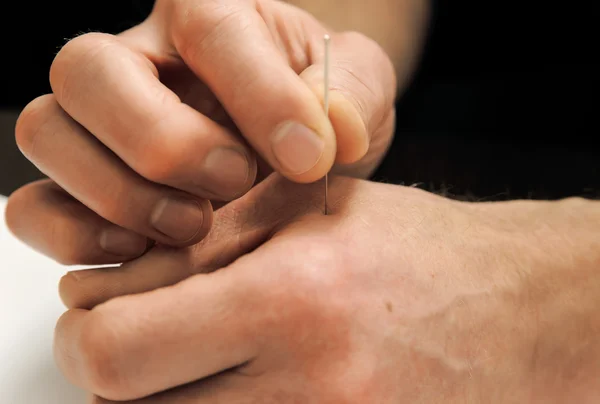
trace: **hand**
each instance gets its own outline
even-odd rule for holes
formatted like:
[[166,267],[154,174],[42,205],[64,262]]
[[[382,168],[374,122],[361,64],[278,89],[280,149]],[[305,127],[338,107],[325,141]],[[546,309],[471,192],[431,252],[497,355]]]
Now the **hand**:
[[[202,243],[184,250],[159,248],[117,269],[86,270],[65,275],[59,288],[69,310],[57,324],[55,352],[58,364],[69,380],[102,398],[116,400],[141,400],[135,403],[261,403],[284,402],[321,403],[541,403],[580,402],[599,373],[597,356],[584,341],[593,341],[594,333],[585,334],[581,319],[598,308],[600,283],[596,267],[577,265],[575,272],[561,247],[564,241],[553,232],[563,230],[548,219],[563,216],[566,207],[522,202],[478,205],[455,202],[415,189],[337,178],[331,180],[332,216],[322,216],[322,186],[298,186],[274,177],[216,213],[218,223]],[[528,241],[544,238],[544,250]],[[569,308],[576,305],[579,314],[576,322]],[[566,210],[581,209],[575,202]],[[586,229],[585,223],[570,223]]]
[[151,239],[168,246],[192,246],[206,235],[213,221],[210,200],[224,202],[239,197],[273,169],[295,182],[308,183],[320,179],[332,168],[347,175],[366,177],[375,169],[386,150],[393,134],[396,85],[392,64],[381,48],[367,38],[355,33],[332,33],[332,54],[330,123],[323,111],[323,37],[327,30],[307,13],[279,1],[185,0],[159,0],[147,21],[117,36],[91,32],[73,39],[58,54],[49,73],[53,94],[38,98],[27,106],[17,122],[16,135],[19,148],[38,168],[53,180],[33,183],[13,196],[7,219],[16,236],[43,253],[65,264],[104,264],[122,262],[144,253]]

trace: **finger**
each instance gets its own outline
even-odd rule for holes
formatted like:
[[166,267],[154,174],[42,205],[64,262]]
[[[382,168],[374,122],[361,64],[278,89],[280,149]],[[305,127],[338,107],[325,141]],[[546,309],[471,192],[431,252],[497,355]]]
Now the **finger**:
[[[233,2],[197,1],[164,2],[171,8],[171,35],[174,47],[186,63],[213,91],[232,117],[247,140],[273,168],[291,180],[298,182],[313,182],[323,177],[332,167],[336,152],[336,142],[335,135],[319,101],[292,68],[277,46],[263,16],[268,16],[284,21],[274,14],[281,13],[279,2],[261,2],[258,10],[258,2],[244,1]],[[302,52],[309,45],[296,33],[299,38],[293,38]],[[309,17],[296,11],[295,17],[299,25]]]
[[122,39],[110,35],[98,34],[87,34],[74,39],[62,48],[51,67],[50,79],[53,91],[61,107],[78,122],[87,129],[135,171],[150,181],[171,186],[209,199],[230,200],[246,192],[252,185],[256,170],[256,163],[253,155],[243,143],[227,130],[180,101],[179,97],[160,82],[155,66],[144,56],[125,45],[137,35],[147,35],[141,28]]
[[[189,249],[176,251],[163,248],[156,248],[137,260],[128,263],[118,268],[98,269],[90,269],[68,272],[60,281],[59,292],[66,307],[90,309],[115,297],[146,292],[177,283],[195,274],[208,273],[228,265],[265,242],[274,231],[292,218],[306,211],[320,209],[312,201],[321,202],[318,184],[300,187],[272,176],[254,188],[247,194],[216,212],[214,220],[216,224],[202,241]],[[332,185],[337,180],[332,178]]]
[[223,224],[219,223],[220,230],[216,236],[211,236],[209,242],[204,242],[188,249],[175,251],[171,249],[157,247],[146,255],[116,268],[98,268],[70,271],[61,278],[59,285],[59,294],[66,307],[90,309],[111,299],[121,296],[146,292],[175,284],[196,274],[209,273],[224,267],[262,243],[268,236],[270,228],[267,223],[262,227],[250,229],[237,234],[233,231],[224,231]]
[[[163,244],[180,246],[193,244],[205,236],[211,226],[212,212],[209,202],[174,189],[147,181],[136,174],[63,111],[51,94],[39,98],[28,105],[19,117],[16,129],[17,142],[24,155],[62,188],[101,217],[119,226],[150,238]],[[75,216],[73,211],[70,215],[66,213],[61,216],[81,221],[76,225],[79,230],[83,225],[82,217],[90,218],[94,215]],[[41,216],[41,226],[52,222],[52,216]],[[51,212],[41,209],[39,215]],[[57,207],[53,209],[67,209]]]
[[147,396],[214,375],[252,361],[258,355],[262,339],[260,335],[265,325],[266,309],[263,304],[263,294],[246,275],[248,271],[237,271],[240,260],[227,269],[204,275],[197,275],[176,285],[143,294],[121,297],[107,302],[90,311],[75,309],[64,314],[56,325],[55,354],[59,367],[71,382],[101,397],[113,400],[131,400]]
[[[348,164],[356,163],[365,157],[369,151],[381,151],[369,149],[388,146],[372,142],[371,135],[378,132],[380,128],[387,123],[386,119],[394,109],[397,87],[393,65],[382,49],[374,42],[361,34],[352,32],[332,35],[329,84],[330,94],[330,117],[337,136],[337,163]],[[314,64],[302,72],[301,76],[319,99],[323,100],[324,74],[325,68],[323,54],[317,53],[314,57]],[[392,134],[393,127],[389,127],[383,143],[387,143]]]
[[148,239],[136,233],[113,224],[105,220],[74,199],[52,181],[42,180],[28,185],[18,190],[9,198],[6,210],[6,219],[8,227],[16,237],[31,247],[65,265],[81,264],[86,265],[98,265],[119,263],[138,257],[146,251],[148,244]]

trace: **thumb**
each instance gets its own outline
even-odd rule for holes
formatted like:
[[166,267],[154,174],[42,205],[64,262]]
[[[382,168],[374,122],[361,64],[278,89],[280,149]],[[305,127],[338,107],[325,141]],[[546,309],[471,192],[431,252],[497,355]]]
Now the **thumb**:
[[[335,160],[336,141],[333,129],[318,100],[290,65],[291,53],[304,55],[302,39],[295,38],[288,40],[283,37],[293,34],[292,26],[300,25],[309,18],[281,2],[235,1],[185,1],[158,1],[154,16],[158,29],[165,30],[167,54],[177,54],[185,64],[215,95],[248,143],[276,171],[295,182],[310,183],[322,178],[331,168]],[[293,48],[289,55],[282,47],[283,43]]]
[[[397,83],[393,65],[383,49],[375,42],[363,35],[355,32],[346,32],[333,35],[331,39],[329,89],[330,104],[329,117],[336,134],[337,150],[336,163],[345,165],[356,163],[368,157],[369,160],[378,161],[390,142],[394,128],[390,121],[394,114],[394,108],[397,91]],[[324,103],[324,53],[315,54],[314,63],[301,73],[301,77],[317,97]],[[374,139],[374,135],[382,138]]]

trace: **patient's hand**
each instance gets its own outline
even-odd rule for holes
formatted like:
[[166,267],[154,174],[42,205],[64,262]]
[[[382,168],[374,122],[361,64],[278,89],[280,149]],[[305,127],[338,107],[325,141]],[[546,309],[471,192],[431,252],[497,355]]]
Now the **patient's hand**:
[[[565,347],[547,336],[572,336],[573,326],[563,321],[566,314],[551,303],[564,292],[577,297],[582,313],[591,303],[592,289],[582,287],[575,273],[568,276],[553,255],[560,247],[548,244],[548,251],[532,250],[531,240],[546,235],[536,226],[536,215],[552,213],[552,206],[521,203],[474,205],[455,202],[415,189],[337,178],[331,180],[331,216],[323,216],[322,184],[299,186],[273,176],[239,200],[216,212],[214,227],[203,242],[184,250],[157,248],[141,258],[116,269],[89,270],[67,274],[61,282],[61,293],[70,310],[59,320],[56,335],[56,358],[67,379],[95,394],[97,402],[141,399],[135,403],[400,403],[459,403],[552,402],[551,370],[569,371]],[[576,377],[563,386],[563,393],[569,390]]]

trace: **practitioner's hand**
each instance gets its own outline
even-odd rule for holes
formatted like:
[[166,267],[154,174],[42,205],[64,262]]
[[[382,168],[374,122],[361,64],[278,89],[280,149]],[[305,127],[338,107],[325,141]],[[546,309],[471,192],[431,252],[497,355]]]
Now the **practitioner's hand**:
[[185,246],[201,241],[211,227],[212,209],[208,200],[224,202],[239,197],[273,169],[295,182],[308,183],[320,179],[331,169],[351,176],[366,177],[375,169],[386,150],[393,133],[396,86],[393,66],[381,48],[374,42],[356,33],[332,33],[331,124],[323,112],[323,36],[328,30],[308,14],[283,2],[268,0],[159,0],[147,21],[117,36],[91,32],[71,40],[58,54],[49,73],[53,94],[38,98],[27,106],[18,120],[16,135],[21,151],[53,181],[36,182],[15,193],[9,203],[7,222],[17,237],[47,255],[65,264],[101,264],[126,261],[145,252],[149,239],[164,245]]

